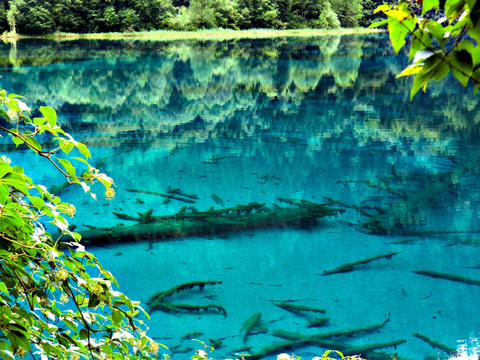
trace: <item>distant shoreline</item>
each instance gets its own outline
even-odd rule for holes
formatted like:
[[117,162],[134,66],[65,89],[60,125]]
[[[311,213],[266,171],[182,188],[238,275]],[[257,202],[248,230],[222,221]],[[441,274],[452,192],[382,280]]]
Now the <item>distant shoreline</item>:
[[58,41],[83,40],[121,40],[125,39],[132,40],[154,40],[163,41],[188,39],[197,40],[215,40],[271,38],[292,37],[316,37],[338,35],[354,35],[371,34],[383,32],[383,30],[363,28],[348,28],[346,29],[300,29],[286,30],[264,29],[240,30],[227,30],[223,29],[188,31],[170,31],[166,30],[146,32],[118,33],[100,33],[86,34],[58,33],[40,36],[20,35],[2,35],[1,39],[7,41],[27,39],[44,39]]

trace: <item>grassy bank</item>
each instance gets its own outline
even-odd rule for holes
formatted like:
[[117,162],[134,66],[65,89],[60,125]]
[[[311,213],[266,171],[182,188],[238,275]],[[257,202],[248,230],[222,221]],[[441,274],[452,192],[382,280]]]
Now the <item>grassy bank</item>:
[[[88,40],[118,40],[122,39],[145,40],[171,40],[192,39],[225,40],[247,38],[245,39],[266,38],[289,37],[314,37],[334,35],[351,35],[377,33],[382,30],[359,28],[349,28],[347,29],[334,29],[330,30],[320,29],[306,29],[286,30],[264,29],[240,30],[227,30],[223,29],[190,31],[159,31],[143,32],[121,33],[103,33],[85,34],[57,33],[39,37],[41,38],[58,41],[83,39]],[[3,35],[2,40],[10,40],[26,38],[32,38],[32,36],[14,35]]]

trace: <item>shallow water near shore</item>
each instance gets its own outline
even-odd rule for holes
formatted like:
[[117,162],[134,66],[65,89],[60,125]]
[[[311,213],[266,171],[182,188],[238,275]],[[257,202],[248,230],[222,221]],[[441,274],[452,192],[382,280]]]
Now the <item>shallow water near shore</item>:
[[[66,187],[60,194],[63,200],[74,202],[78,213],[72,221],[80,233],[91,227],[129,226],[134,223],[117,217],[114,212],[134,216],[153,210],[153,216],[174,214],[187,205],[203,211],[259,202],[270,208],[291,206],[278,199],[327,203],[345,212],[318,220],[316,226],[284,225],[235,232],[88,247],[108,270],[112,271],[126,294],[145,303],[157,292],[186,282],[210,280],[222,283],[175,294],[166,302],[199,305],[216,304],[227,312],[151,312],[150,336],[169,347],[173,359],[188,359],[200,345],[193,338],[215,345],[214,359],[232,356],[229,352],[259,353],[264,347],[284,340],[274,336],[280,329],[307,335],[384,324],[373,331],[332,338],[346,350],[363,345],[403,340],[407,342],[369,353],[369,358],[387,358],[396,353],[399,359],[452,358],[444,350],[433,347],[418,334],[463,353],[456,358],[478,359],[479,285],[421,274],[428,271],[480,281],[480,237],[478,171],[480,165],[478,99],[451,79],[435,85],[409,102],[410,79],[394,79],[407,63],[406,56],[395,56],[385,35],[260,40],[149,42],[119,41],[58,43],[42,41],[28,41],[0,46],[0,72],[3,89],[24,95],[32,109],[45,104],[56,107],[60,122],[75,138],[86,143],[94,155],[93,162],[115,180],[116,199],[93,201],[78,187]],[[49,186],[62,183],[59,175],[23,151],[7,153],[12,160],[34,170],[33,179]],[[294,353],[306,359],[323,353],[323,348],[312,344],[277,351]],[[396,254],[353,266],[352,271],[324,275],[325,270],[391,253]],[[278,302],[326,310],[324,315],[306,311],[294,313],[278,307]],[[244,322],[258,312],[262,314],[257,326],[245,337]],[[309,319],[329,317],[324,327],[309,327]],[[193,197],[167,198],[173,188]]]

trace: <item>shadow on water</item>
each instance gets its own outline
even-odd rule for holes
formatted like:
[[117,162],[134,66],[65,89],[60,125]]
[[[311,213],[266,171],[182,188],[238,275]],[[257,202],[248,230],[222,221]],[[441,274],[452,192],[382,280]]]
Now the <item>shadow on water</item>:
[[479,260],[480,237],[478,171],[480,165],[478,99],[450,79],[409,101],[409,80],[394,78],[407,63],[406,56],[395,57],[386,35],[258,40],[149,42],[127,41],[74,41],[67,43],[24,41],[0,46],[1,85],[11,92],[23,94],[32,108],[47,104],[57,108],[63,127],[91,147],[96,165],[115,179],[117,196],[114,201],[87,199],[76,189],[59,184],[53,169],[45,174],[27,154],[4,143],[2,150],[35,170],[36,181],[47,184],[79,210],[73,221],[104,265],[115,273],[126,293],[151,307],[150,334],[169,346],[174,358],[186,357],[198,345],[188,339],[199,338],[216,346],[217,357],[233,352],[249,352],[259,359],[281,352],[294,352],[307,359],[329,347],[375,359],[390,359],[396,352],[399,359],[448,358],[459,349],[475,353],[478,327]]

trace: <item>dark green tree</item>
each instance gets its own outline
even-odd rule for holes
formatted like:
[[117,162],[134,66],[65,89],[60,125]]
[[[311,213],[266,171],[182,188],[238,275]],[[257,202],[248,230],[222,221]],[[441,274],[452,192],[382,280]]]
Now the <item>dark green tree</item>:
[[362,17],[359,21],[359,25],[363,27],[368,27],[374,22],[381,20],[385,17],[382,13],[374,13],[375,9],[379,6],[390,1],[385,0],[363,0],[363,13]]
[[237,5],[235,0],[213,0],[212,4],[212,8],[213,8],[216,27],[227,28],[231,28],[236,29],[237,27],[236,23],[236,19],[238,15],[237,10]]
[[291,0],[290,10],[291,12],[291,18],[293,27],[307,27],[310,21],[318,19],[320,15],[321,9],[321,2],[318,0]]
[[278,28],[280,25],[280,21],[278,17],[278,10],[276,4],[271,0],[238,0],[238,18],[237,23],[240,29],[263,28]]
[[276,2],[278,14],[278,19],[280,23],[281,28],[285,28],[289,27],[289,23],[291,22],[292,13],[291,12],[291,0],[277,0]]
[[331,4],[333,9],[337,15],[342,27],[347,27],[347,28],[359,26],[360,21],[363,16],[363,8],[361,0],[331,0]]
[[11,0],[9,3],[9,9],[7,12],[7,17],[11,30],[15,29],[18,33],[27,34],[44,34],[53,32],[55,29],[55,24],[50,10],[52,4],[37,0]]
[[212,0],[191,0],[188,8],[189,20],[189,25],[191,29],[210,29],[216,27],[215,14]]
[[340,22],[336,14],[332,8],[329,0],[319,0],[320,6],[320,14],[317,20],[313,21],[312,23],[314,27],[332,29],[340,27]]
[[6,31],[9,31],[9,29],[7,17],[8,5],[8,1],[6,0],[0,0],[0,34]]
[[139,26],[141,30],[153,30],[171,28],[171,22],[176,12],[171,0],[133,0],[134,9],[138,15]]
[[87,15],[87,9],[83,0],[53,0],[51,3],[51,12],[55,25],[55,31],[64,32],[70,32],[81,33],[85,32]]

